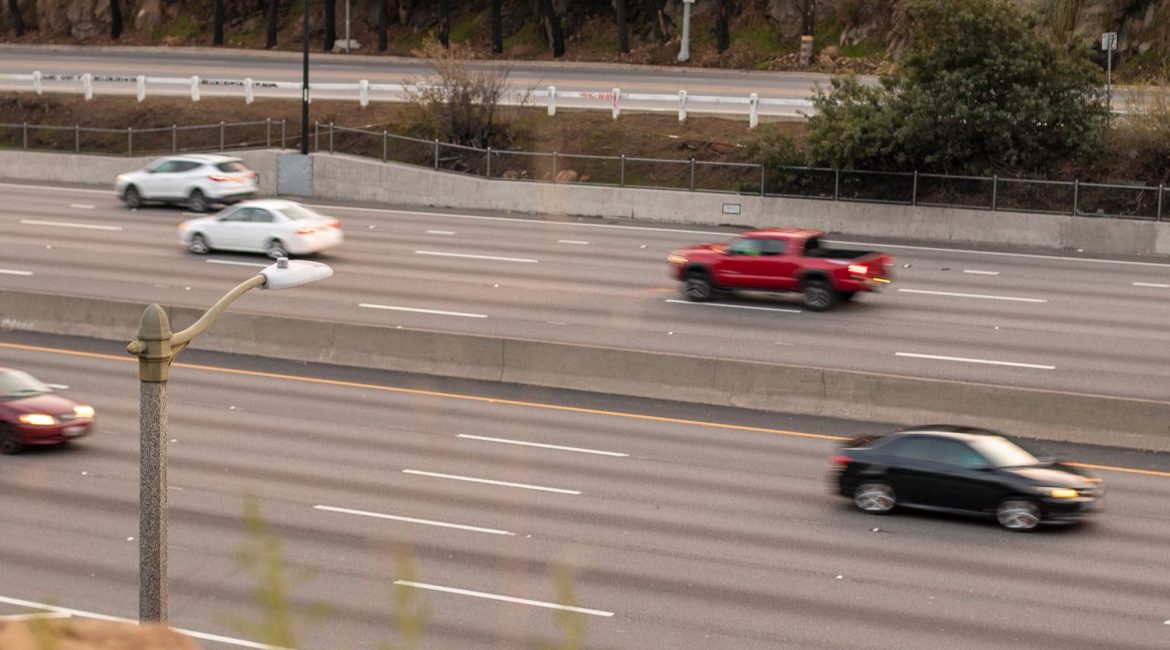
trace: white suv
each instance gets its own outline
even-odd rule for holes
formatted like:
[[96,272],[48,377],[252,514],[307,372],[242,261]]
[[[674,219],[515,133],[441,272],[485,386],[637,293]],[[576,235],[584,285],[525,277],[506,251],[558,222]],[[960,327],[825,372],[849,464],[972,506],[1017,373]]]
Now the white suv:
[[159,201],[169,203],[181,203],[194,212],[206,212],[212,203],[231,203],[256,197],[257,189],[257,174],[249,169],[240,159],[229,156],[195,154],[169,157],[155,161],[141,170],[120,175],[115,179],[115,191],[128,208],[137,208],[147,201]]

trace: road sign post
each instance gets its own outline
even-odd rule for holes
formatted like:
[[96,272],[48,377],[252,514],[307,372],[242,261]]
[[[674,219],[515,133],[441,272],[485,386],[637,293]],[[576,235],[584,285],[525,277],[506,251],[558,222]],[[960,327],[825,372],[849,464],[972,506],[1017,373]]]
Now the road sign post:
[[1111,97],[1111,80],[1113,52],[1117,49],[1117,32],[1108,32],[1102,34],[1101,41],[1101,46],[1102,50],[1105,54],[1107,62],[1106,106],[1107,112],[1107,125],[1111,115],[1112,110]]

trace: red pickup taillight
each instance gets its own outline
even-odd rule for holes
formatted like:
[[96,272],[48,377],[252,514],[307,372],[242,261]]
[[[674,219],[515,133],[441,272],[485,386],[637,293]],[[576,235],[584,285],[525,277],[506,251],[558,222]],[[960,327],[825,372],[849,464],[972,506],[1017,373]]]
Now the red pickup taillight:
[[852,264],[848,266],[848,273],[855,275],[864,276],[868,275],[869,271],[869,266],[862,264]]

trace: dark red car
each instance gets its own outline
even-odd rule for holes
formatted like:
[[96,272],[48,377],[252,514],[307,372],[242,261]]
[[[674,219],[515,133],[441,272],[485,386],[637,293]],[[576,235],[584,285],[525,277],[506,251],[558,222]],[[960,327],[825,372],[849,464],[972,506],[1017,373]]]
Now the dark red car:
[[0,367],[0,454],[17,454],[24,446],[60,444],[91,433],[95,423],[95,412],[92,406],[80,404],[58,394],[51,388],[25,372]]

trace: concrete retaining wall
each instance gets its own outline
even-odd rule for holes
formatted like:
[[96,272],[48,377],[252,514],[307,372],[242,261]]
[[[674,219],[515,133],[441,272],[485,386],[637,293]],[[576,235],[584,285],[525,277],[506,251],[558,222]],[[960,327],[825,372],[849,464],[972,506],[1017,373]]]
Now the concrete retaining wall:
[[[1086,442],[1144,449],[1170,450],[1170,402],[1149,401],[777,364],[769,364],[638,351],[271,316],[230,311],[196,342],[198,348],[263,356],[552,387],[807,414],[915,424],[949,421],[1004,429],[1026,437]],[[0,289],[0,328],[79,335],[129,342],[146,304]],[[172,326],[178,330],[195,321],[202,311],[185,307],[169,307]]]

